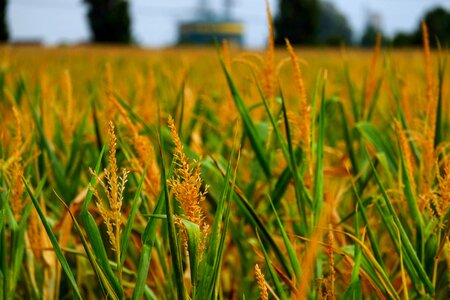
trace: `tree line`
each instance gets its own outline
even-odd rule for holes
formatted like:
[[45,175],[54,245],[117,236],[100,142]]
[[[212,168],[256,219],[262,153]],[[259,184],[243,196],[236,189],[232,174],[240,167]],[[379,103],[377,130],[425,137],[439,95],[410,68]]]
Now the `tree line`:
[[[352,30],[345,16],[329,1],[309,0],[280,0],[278,14],[275,20],[275,27],[276,43],[280,44],[284,44],[284,38],[288,38],[293,44],[316,45],[337,45],[341,44],[367,46],[372,46],[375,42],[377,33],[383,34],[382,30],[379,25],[369,19],[360,40],[354,40]],[[427,24],[430,35],[432,38],[431,45],[436,46],[438,42],[442,45],[450,46],[450,12],[442,7],[435,7],[426,12],[422,18]],[[396,34],[391,38],[384,37],[382,42],[390,44],[395,47],[401,47],[421,45],[422,41],[421,28],[421,20],[412,32],[400,32]]]
[[[370,46],[374,44],[378,31],[383,35],[381,28],[372,22],[368,21],[362,37],[357,41],[354,37],[353,32],[346,17],[329,1],[311,0],[278,0],[278,13],[274,19],[275,35],[275,43],[284,45],[284,39],[288,38],[292,44],[313,45],[324,45],[333,46],[342,44],[353,45]],[[87,7],[87,19],[91,33],[91,41],[97,43],[121,43],[128,44],[134,42],[131,27],[132,21],[129,11],[129,2],[125,0],[81,0]],[[450,46],[450,12],[440,6],[427,11],[422,19],[427,23],[432,45],[436,46],[438,42],[442,45]],[[400,32],[390,39],[384,37],[383,42],[400,47],[412,46],[421,44],[421,29],[420,22],[412,32]],[[6,19],[7,0],[0,0],[0,41],[7,41],[9,37],[8,25]]]
[[[133,42],[133,38],[131,29],[132,19],[129,10],[129,1],[125,0],[78,0],[83,2],[87,7],[87,19],[91,34],[91,42],[100,43],[129,44]],[[0,0],[0,41],[5,42],[9,40],[9,34],[8,25],[6,21],[6,16],[8,0]]]

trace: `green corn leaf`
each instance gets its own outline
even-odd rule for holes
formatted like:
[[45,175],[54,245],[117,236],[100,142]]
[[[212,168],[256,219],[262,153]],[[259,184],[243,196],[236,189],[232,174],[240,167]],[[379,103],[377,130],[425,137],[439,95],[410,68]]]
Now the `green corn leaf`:
[[82,299],[82,297],[74,276],[66,259],[60,247],[54,234],[53,233],[51,228],[47,221],[38,201],[35,197],[28,183],[24,180],[25,187],[40,218],[49,238],[51,242],[56,255],[61,264],[62,268],[69,280],[69,282],[73,290],[74,296],[77,299]]
[[271,177],[271,170],[269,160],[269,156],[264,147],[263,148],[263,143],[251,118],[245,105],[243,100],[240,95],[238,90],[222,59],[220,61],[224,72],[232,95],[237,108],[243,121],[244,127],[247,134],[254,150],[257,158],[267,178],[270,179]]
[[[389,78],[391,90],[395,101],[397,105],[397,111],[398,117],[401,123],[403,128],[405,129],[405,132],[409,132],[409,126],[407,123],[406,117],[404,112],[402,108],[400,92],[399,90],[397,81],[395,77],[395,70],[390,70],[388,79]],[[420,158],[421,156],[418,148],[415,142],[407,136],[410,141],[410,143],[409,141],[416,163],[420,164]]]
[[359,173],[359,169],[360,169],[359,165],[354,148],[353,141],[350,132],[350,130],[345,112],[344,107],[341,101],[336,101],[336,104],[341,115],[342,125],[344,136],[344,138],[349,158],[352,165],[352,173],[355,175]]
[[12,276],[10,283],[10,295],[12,296],[15,294],[16,288],[20,275],[22,267],[25,248],[25,234],[27,227],[28,223],[27,221],[31,213],[32,207],[30,202],[23,210],[18,227],[14,230],[12,230],[11,235],[11,270]]
[[[272,191],[270,195],[271,198],[275,207],[278,207],[281,200],[287,189],[290,182],[291,182],[292,178],[291,166],[287,166],[283,171],[276,182],[275,187]],[[303,152],[301,148],[297,148],[295,152],[296,160],[298,162],[300,162],[303,155]]]
[[89,246],[88,242],[85,237],[82,229],[77,220],[72,213],[67,205],[63,200],[58,197],[61,203],[66,209],[70,216],[73,222],[75,228],[81,239],[82,245],[86,252],[88,259],[96,274],[99,279],[102,286],[105,290],[107,295],[114,299],[119,299],[116,294],[112,286],[101,268],[98,263],[92,250]]
[[387,159],[387,161],[389,168],[393,174],[397,174],[398,170],[398,166],[396,157],[397,157],[395,152],[392,146],[392,142],[387,139],[385,134],[383,134],[378,130],[370,123],[364,122],[356,123],[356,127],[365,139],[369,141],[375,148],[379,152],[385,155]]
[[[351,292],[353,295],[353,299],[362,299],[362,296],[361,283],[359,278],[361,261],[362,257],[361,252],[361,248],[360,246],[356,244],[355,246],[354,263],[355,261],[354,266],[352,271],[351,280]],[[355,218],[355,237],[358,238],[358,231],[360,227],[359,221],[359,217],[358,208],[357,206],[355,213],[356,213]],[[364,236],[360,240],[364,240]]]
[[269,201],[276,219],[278,227],[282,235],[283,241],[287,250],[289,258],[291,262],[291,265],[295,275],[297,282],[300,280],[301,276],[301,268],[300,263],[295,252],[295,250],[287,234],[283,225],[273,204],[270,198],[271,197],[267,195]]
[[416,245],[417,255],[423,263],[424,255],[425,238],[424,235],[424,223],[419,208],[417,204],[417,200],[413,188],[413,184],[414,178],[410,178],[409,173],[407,169],[406,163],[406,159],[402,151],[400,151],[401,163],[404,187],[404,193],[413,222],[416,226],[416,232],[417,236]]
[[[357,209],[361,214],[361,216],[363,220],[366,225],[366,229],[368,234],[370,243],[374,253],[373,253],[375,258],[379,264],[383,266],[383,262],[381,254],[381,252],[379,249],[378,244],[376,240],[375,235],[370,225],[366,212],[366,207],[360,198],[360,197],[355,188],[356,187],[353,187],[353,191],[355,196],[357,200]],[[355,219],[359,218],[358,217],[358,213],[356,216],[355,214]],[[358,228],[360,227],[356,227],[354,228]],[[357,212],[356,210],[355,213]]]
[[323,202],[324,192],[324,175],[323,171],[324,165],[324,148],[325,126],[325,91],[326,85],[324,82],[322,92],[322,98],[320,107],[319,122],[319,131],[317,143],[316,154],[316,162],[314,182],[314,197],[313,201],[314,215],[314,225],[316,225],[319,220],[321,214]]
[[[274,239],[270,232],[261,219],[249,201],[241,190],[236,186],[235,187],[234,192],[235,194],[233,198],[235,202],[250,224],[251,224],[254,231],[258,230],[259,234],[260,234],[263,241],[270,244],[270,247],[274,252],[281,265],[286,273],[290,276],[292,271],[290,270],[289,265],[287,261],[285,256]],[[207,164],[203,166],[208,168],[210,172],[208,173],[212,174],[225,176],[224,172],[217,166],[215,167],[219,169],[219,174],[217,174],[217,169],[213,169],[213,166]],[[205,178],[207,183],[213,178]],[[231,182],[228,183],[231,185]]]
[[[155,243],[156,237],[157,224],[158,218],[154,217],[150,217],[150,218],[142,235],[142,241],[143,245],[139,261],[136,279],[136,284],[133,293],[132,299],[141,299],[143,294],[145,291],[146,282],[151,259],[151,253]],[[162,192],[159,197],[154,210],[154,215],[158,215],[162,213],[164,209],[164,197]]]
[[[390,232],[391,237],[395,241],[394,239],[397,235],[396,230],[392,223],[395,223],[395,225],[398,229],[401,239],[403,253],[407,270],[409,271],[410,275],[414,276],[414,272],[416,272],[418,276],[419,281],[415,281],[412,283],[416,284],[423,283],[427,292],[431,294],[434,292],[434,288],[424,269],[422,264],[419,259],[416,252],[415,252],[409,237],[395,212],[385,188],[379,177],[378,173],[371,162],[371,166],[374,172],[375,178],[378,186],[382,194],[386,208],[385,213],[383,210],[382,216]],[[410,264],[407,264],[409,260]],[[397,244],[397,249],[399,247]]]
[[383,77],[380,77],[377,81],[372,97],[366,120],[369,121],[372,119],[373,113],[378,102],[380,90],[382,85],[383,79]]
[[[308,226],[306,214],[306,210],[305,199],[301,196],[303,195],[302,191],[306,190],[306,189],[303,183],[300,179],[297,168],[296,154],[294,153],[292,144],[289,124],[287,116],[287,111],[283,95],[281,92],[282,109],[286,131],[287,143],[285,142],[281,132],[270,109],[269,104],[259,84],[257,84],[259,92],[264,104],[264,106],[268,115],[276,136],[281,146],[284,155],[289,167],[292,176],[294,180],[295,193],[299,212],[302,224],[302,230],[308,232]],[[257,82],[255,73],[254,75],[256,83]]]
[[3,227],[5,214],[4,213],[4,209],[0,209],[0,216],[2,220],[0,222],[3,226],[0,226],[0,278],[0,299],[6,299],[7,293],[9,289],[9,270],[7,258],[7,246],[6,231],[4,225]]
[[288,145],[290,167],[293,175],[297,207],[299,211],[302,225],[300,228],[300,234],[306,235],[309,231],[309,229],[306,211],[306,204],[309,204],[309,207],[311,207],[311,201],[307,202],[310,198],[307,190],[303,182],[298,173],[297,166],[296,156],[293,150],[293,145],[292,143],[290,126],[288,120],[286,105],[282,91],[280,91],[281,97],[282,109],[287,139]]
[[36,110],[34,106],[30,102],[29,105],[35,125],[39,133],[41,140],[42,144],[42,148],[46,151],[49,157],[55,176],[56,183],[58,184],[58,190],[65,196],[70,189],[65,180],[64,179],[66,178],[64,169],[54,150],[51,146],[46,136],[43,128],[42,123]]
[[162,190],[164,194],[166,212],[167,220],[167,227],[172,260],[174,271],[176,283],[176,287],[179,300],[183,300],[186,299],[186,294],[183,276],[183,271],[181,257],[181,251],[175,226],[173,216],[174,211],[170,200],[168,188],[166,181],[166,174],[164,161],[163,154],[163,147],[161,141],[160,142],[159,153],[162,166],[161,165],[162,186]]
[[447,57],[442,55],[442,51],[439,46],[440,53],[438,67],[438,98],[436,110],[435,136],[434,145],[435,149],[444,139],[443,132],[444,134],[443,105],[443,91],[444,87],[445,73],[447,62]]
[[[80,215],[81,220],[86,232],[89,241],[90,241],[93,251],[105,277],[106,277],[109,283],[113,288],[115,293],[115,297],[120,299],[124,298],[123,290],[117,278],[112,270],[101,236],[99,229],[95,220],[88,210],[88,207],[92,199],[93,195],[92,191],[89,190],[84,201]],[[101,151],[99,157],[95,166],[94,172],[98,173],[100,169],[102,162],[103,157],[105,150],[105,145]],[[93,175],[90,184],[91,186],[95,186],[97,178]]]
[[282,300],[287,299],[289,299],[286,294],[283,288],[279,278],[272,265],[272,263],[268,254],[259,236],[258,232],[256,232],[256,233],[261,249],[263,252],[265,258],[267,269],[268,267],[269,272],[274,283],[275,289],[278,295]]
[[348,90],[351,103],[352,110],[355,123],[359,121],[360,117],[359,109],[359,105],[355,94],[356,94],[355,89],[353,85],[353,83],[350,77],[349,67],[348,63],[345,63],[344,72],[345,78],[347,85]]
[[[232,177],[232,163],[235,158],[236,149],[233,147],[227,167],[225,175],[225,179],[222,184],[222,188],[215,215],[214,221],[206,245],[207,247],[203,255],[204,257],[200,265],[199,272],[201,275],[198,292],[194,295],[194,299],[212,299],[216,291],[216,287],[218,275],[221,265],[223,253],[223,245],[230,213],[231,200],[232,196],[232,188],[228,183]],[[220,232],[220,227],[223,223],[222,232]],[[235,177],[233,180],[232,186],[234,186]]]
[[197,279],[199,256],[200,245],[201,239],[201,234],[199,225],[189,221],[185,219],[181,219],[182,222],[186,230],[187,236],[189,259],[191,275],[192,292],[195,296],[197,285]]
[[131,210],[129,215],[127,221],[125,228],[121,236],[121,256],[120,260],[122,265],[124,264],[130,240],[131,232],[132,228],[136,215],[138,211],[140,201],[139,201],[145,177],[148,164],[144,168],[144,169],[136,191],[135,196],[133,200]]

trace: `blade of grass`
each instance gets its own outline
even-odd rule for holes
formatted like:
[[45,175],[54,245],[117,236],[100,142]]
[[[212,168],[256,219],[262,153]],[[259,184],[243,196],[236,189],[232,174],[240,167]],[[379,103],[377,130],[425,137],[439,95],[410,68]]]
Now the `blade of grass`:
[[373,114],[375,108],[378,102],[380,90],[382,85],[383,79],[383,77],[380,77],[377,82],[372,97],[369,108],[367,117],[366,121],[371,121]]
[[[83,134],[86,128],[88,118],[92,103],[92,100],[90,100],[89,103],[84,112],[80,123],[74,134],[72,142],[71,147],[70,153],[68,161],[66,165],[67,166],[65,172],[70,175],[70,169],[75,167],[74,166],[74,165],[78,165],[80,164],[76,164],[76,158],[82,148]],[[72,178],[75,176],[71,176]]]
[[147,277],[148,275],[148,271],[151,259],[152,245],[143,244],[140,255],[136,278],[136,284],[131,299],[142,299],[143,295],[145,291]]
[[393,174],[397,174],[398,170],[398,166],[396,157],[397,157],[393,147],[391,147],[392,143],[391,141],[387,140],[386,134],[383,134],[378,130],[370,123],[364,122],[356,123],[356,127],[363,137],[367,140],[374,146],[377,151],[385,154],[388,160],[389,168]]
[[[8,294],[11,289],[10,286],[10,276],[11,271],[8,263],[10,258],[9,258],[6,228],[3,225],[0,231],[2,244],[0,244],[1,258],[0,256],[1,262],[2,284],[4,292],[3,296],[5,300],[8,299]],[[4,179],[2,175],[2,188],[9,191],[6,193],[0,193],[2,207],[1,212],[3,216],[2,222],[5,222],[5,218],[8,218],[10,230],[12,232],[17,231],[18,226],[16,221],[14,219],[11,209],[8,204],[8,200],[11,194],[12,187],[6,189],[6,184]],[[8,247],[11,249],[13,246]],[[14,238],[12,236],[10,239]],[[10,243],[13,244],[13,242]]]
[[152,290],[147,286],[145,286],[144,294],[145,294],[146,299],[153,300],[158,300],[158,299]]
[[[371,227],[366,213],[366,209],[359,195],[356,190],[355,186],[353,184],[353,192],[356,198],[357,202],[356,208],[360,210],[359,211],[363,220],[366,225],[366,229],[368,234],[369,239],[373,252],[375,258],[380,265],[383,266],[383,262],[381,252],[379,249],[378,244],[376,240],[375,235]],[[358,217],[358,213],[355,216],[355,222]],[[355,227],[357,231],[359,227]],[[355,210],[356,214],[357,210]]]
[[350,77],[348,62],[346,62],[344,68],[344,73],[350,100],[351,100],[351,104],[354,120],[356,124],[359,120],[359,115],[358,106],[359,108],[358,102],[355,95],[356,94],[355,89],[353,85],[353,83]]
[[301,276],[301,266],[296,254],[293,246],[286,232],[277,212],[271,200],[269,195],[267,195],[270,205],[276,218],[277,224],[282,236],[289,258],[291,262],[291,265],[295,275],[296,281],[300,280]]
[[[10,231],[11,237],[10,260],[11,270],[10,268],[11,273],[9,282],[10,288],[8,292],[10,297],[12,297],[16,294],[16,290],[17,284],[20,278],[23,263],[23,259],[25,248],[25,233],[27,229],[28,221],[33,206],[30,202],[23,209],[20,218],[17,223],[14,221]],[[35,198],[39,197],[46,182],[47,177],[48,176],[44,175],[37,185],[35,192]],[[13,220],[12,210],[10,220]]]
[[167,226],[169,242],[175,278],[178,298],[180,300],[186,299],[186,292],[184,283],[183,272],[181,257],[181,251],[175,227],[173,216],[173,209],[172,204],[170,200],[168,188],[166,181],[166,173],[164,160],[163,155],[163,147],[161,139],[159,137],[159,153],[161,165],[161,175],[164,180],[161,180],[162,188],[164,195],[166,212],[167,220]]
[[45,150],[48,155],[53,170],[55,174],[55,179],[58,186],[58,190],[64,195],[66,195],[68,190],[70,190],[65,180],[64,179],[66,178],[64,169],[54,150],[51,146],[45,134],[41,121],[35,108],[30,101],[29,106],[34,122],[39,134],[41,140],[42,146],[41,148],[45,149]]
[[196,294],[197,284],[198,262],[199,260],[200,238],[200,229],[199,225],[189,221],[185,219],[180,219],[185,227],[187,233],[188,239],[187,241],[188,243],[189,261],[191,274],[192,294],[194,295]]
[[[92,199],[93,195],[92,191],[90,189],[87,194],[80,213],[80,217],[83,225],[86,231],[87,236],[91,244],[93,250],[101,268],[107,279],[113,288],[115,292],[116,297],[120,299],[124,298],[123,290],[117,278],[112,270],[101,236],[100,232],[94,218],[89,212],[88,207]],[[106,147],[104,146],[101,151],[95,166],[95,172],[98,173],[103,160],[103,157]],[[90,186],[95,186],[97,178],[93,175],[90,182]]]
[[11,231],[11,247],[10,251],[11,269],[11,273],[10,290],[9,292],[12,297],[16,292],[16,287],[18,282],[20,278],[21,270],[23,262],[23,257],[25,249],[25,234],[27,227],[27,221],[32,209],[31,203],[23,209],[21,218],[17,228]]
[[[413,247],[409,238],[396,214],[386,190],[380,178],[371,161],[370,161],[375,177],[377,184],[382,194],[385,204],[387,208],[387,213],[389,214],[389,218],[387,218],[382,214],[383,218],[386,219],[386,223],[389,224],[395,223],[395,225],[400,233],[401,238],[402,242],[402,250],[404,250],[404,254],[406,266],[408,267],[407,261],[406,259],[410,260],[415,272],[417,272],[420,281],[424,285],[427,292],[431,294],[434,292],[434,288],[423,267]],[[391,237],[395,237],[396,235],[395,229],[389,226]],[[416,285],[420,282],[414,282],[412,283]],[[413,273],[409,270],[411,275]]]
[[[402,170],[402,175],[404,187],[404,192],[405,196],[412,219],[413,223],[416,228],[416,246],[417,254],[421,262],[425,261],[424,260],[424,250],[425,244],[424,227],[424,223],[418,206],[416,197],[413,188],[413,184],[411,181],[415,179],[411,178],[407,169],[406,160],[404,153],[400,151],[401,164]],[[402,147],[399,145],[400,149]]]
[[[354,264],[351,276],[350,286],[345,293],[343,297],[345,299],[362,299],[362,295],[361,284],[360,277],[359,279],[360,274],[361,258],[362,258],[361,251],[361,247],[357,244],[355,244],[354,257]],[[355,238],[359,238],[359,232],[360,225],[359,221],[358,204],[355,210]],[[364,232],[361,240],[364,241]]]
[[253,73],[255,80],[257,84],[260,96],[262,99],[267,113],[277,138],[281,146],[286,160],[290,169],[290,171],[294,180],[294,185],[297,204],[302,224],[302,234],[308,231],[308,226],[306,214],[306,209],[305,200],[302,196],[302,191],[307,191],[302,181],[300,180],[297,168],[296,154],[294,152],[291,138],[289,122],[288,121],[286,107],[283,95],[281,91],[280,91],[285,128],[286,128],[287,145],[283,138],[280,130],[278,126],[270,109],[268,101],[263,92],[261,87],[256,79],[256,74]]
[[[119,104],[121,106],[126,110],[130,119],[140,124],[143,128],[145,132],[145,133],[150,134],[154,137],[156,138],[157,136],[156,132],[157,130],[151,126],[146,123],[139,114],[133,111],[133,109],[120,95],[116,94],[115,99]],[[161,135],[163,135],[164,131],[162,130],[163,128],[160,129]]]
[[313,210],[314,214],[313,225],[315,226],[319,220],[321,215],[322,207],[324,199],[324,174],[323,170],[324,166],[324,148],[325,126],[325,114],[326,72],[324,76],[324,81],[322,89],[322,94],[320,107],[319,120],[319,130],[317,142],[316,152],[316,161],[313,192],[314,193],[313,200]]
[[[172,113],[173,116],[178,116],[178,120],[179,120],[177,128],[178,128],[178,134],[181,140],[182,140],[182,132],[184,115],[185,103],[185,98],[184,96],[187,78],[187,74],[185,74],[182,80],[181,86],[179,90],[177,95],[177,99]],[[179,114],[177,114],[178,109],[179,110]]]
[[[399,91],[398,85],[394,76],[395,72],[391,68],[389,74],[389,78],[391,90],[393,94],[394,99],[397,105],[397,113],[399,117],[398,117],[402,125],[402,128],[404,128],[405,132],[409,132],[409,126],[404,112],[402,108],[400,92]],[[420,164],[420,158],[421,156],[418,148],[413,139],[411,139],[409,135],[408,138],[410,141],[410,145],[413,152],[414,157],[417,164]]]
[[0,214],[2,226],[0,226],[0,282],[1,280],[0,287],[0,298],[2,299],[6,299],[7,292],[9,289],[9,279],[8,281],[9,274],[9,270],[7,262],[7,248],[6,231],[3,225],[3,220],[5,216],[4,213],[4,209],[0,210]]
[[35,197],[30,187],[27,182],[23,180],[27,191],[38,214],[40,218],[50,240],[56,255],[61,264],[63,270],[68,278],[74,294],[74,297],[81,300],[82,298],[81,294],[74,276],[67,261],[65,257],[49,224],[46,219],[37,199]]
[[281,90],[280,91],[281,100],[283,116],[287,139],[289,155],[289,159],[294,180],[294,187],[295,189],[297,206],[299,211],[302,225],[300,228],[300,233],[306,235],[309,231],[309,229],[306,211],[306,204],[309,204],[309,207],[311,207],[312,201],[306,202],[311,198],[302,180],[299,175],[297,168],[297,164],[296,157],[293,150],[293,142],[292,144],[290,125],[289,126],[287,111],[284,96]]
[[262,242],[258,233],[256,231],[256,235],[260,245],[260,247],[264,255],[265,261],[266,261],[266,265],[268,269],[272,279],[274,283],[275,289],[280,299],[284,300],[285,299],[289,299],[286,294],[279,279],[277,274],[272,265],[272,263],[268,254]]
[[383,268],[376,260],[367,246],[365,246],[363,242],[351,234],[349,233],[338,230],[333,230],[334,232],[343,234],[348,237],[353,241],[358,244],[362,251],[364,255],[376,272],[377,276],[381,281],[383,287],[392,299],[400,299],[395,289],[392,285],[391,280]]
[[127,221],[125,228],[121,236],[121,265],[123,265],[125,261],[130,240],[131,232],[134,221],[139,207],[140,201],[139,201],[141,194],[142,189],[145,178],[146,171],[148,166],[148,162],[146,166],[145,166],[139,182],[132,204],[131,210],[129,215]]
[[[133,291],[132,299],[141,299],[145,289],[151,258],[151,253],[154,246],[157,241],[156,236],[157,224],[158,218],[152,217],[151,216],[141,237],[143,245],[139,262],[135,287]],[[166,201],[165,199],[167,186],[161,190],[161,191],[154,209],[153,215],[159,215],[166,211],[165,205]],[[128,112],[131,118],[139,119],[139,122],[149,129],[143,120],[137,115],[133,111],[128,105],[118,97],[116,97],[120,103]],[[162,133],[162,128],[160,122],[158,122],[157,129],[160,154],[160,158],[162,158],[162,147],[163,143],[161,143],[160,136]],[[166,179],[165,170],[163,167],[163,172],[160,173],[160,180],[165,186]],[[157,119],[160,120],[161,114],[160,102],[158,99],[157,104]],[[158,251],[158,242],[156,245]],[[162,160],[160,164],[164,164]],[[164,264],[164,260],[161,260]]]
[[69,214],[71,218],[75,228],[81,239],[82,245],[85,250],[87,257],[97,276],[100,281],[101,285],[106,291],[107,295],[108,295],[114,299],[119,299],[116,294],[116,293],[98,263],[93,252],[89,246],[87,241],[79,224],[75,217],[72,213],[70,209],[64,201],[55,193],[60,203],[64,206],[66,210]]
[[[143,246],[141,251],[141,255],[139,261],[136,279],[136,284],[133,293],[132,299],[141,299],[143,294],[145,291],[146,282],[151,259],[151,253],[155,243],[156,238],[157,222],[159,219],[155,217],[150,217],[148,222],[142,235],[142,240]],[[164,210],[164,195],[165,194],[161,193],[155,206],[153,215],[157,215],[161,214]]]
[[348,154],[352,167],[352,174],[355,175],[359,173],[359,165],[356,156],[353,144],[353,141],[350,133],[350,129],[348,123],[344,107],[341,101],[336,101],[336,104],[341,115],[343,134],[344,132],[344,139],[345,141]]
[[[291,271],[288,263],[285,256],[274,239],[270,232],[261,219],[242,191],[236,184],[234,188],[235,197],[233,198],[239,208],[244,214],[248,221],[252,226],[254,232],[258,231],[262,239],[265,243],[269,243],[271,248],[274,252],[277,258],[281,264],[284,270],[287,274],[291,275]],[[217,169],[224,178],[225,174],[218,164],[215,165]],[[231,181],[227,184],[231,185]],[[208,180],[208,178],[205,179]]]
[[[277,182],[275,183],[275,187],[271,192],[271,199],[273,199],[273,204],[274,202],[275,207],[278,207],[280,203],[281,199],[284,195],[292,179],[292,175],[291,168],[290,166],[287,166],[278,178]],[[300,149],[300,147],[296,149],[295,154],[297,162],[301,162],[304,154],[301,147]],[[304,187],[304,182],[303,185]]]
[[263,143],[245,105],[243,100],[240,95],[231,76],[228,71],[222,58],[220,58],[220,62],[223,70],[225,74],[232,96],[238,110],[243,121],[244,127],[253,148],[253,149],[267,179],[271,179],[271,170],[269,160],[269,156],[263,146]]
[[439,46],[439,50],[440,56],[439,54],[438,69],[438,98],[436,112],[436,118],[435,135],[434,146],[435,148],[440,144],[444,137],[443,134],[443,108],[442,110],[443,104],[443,90],[445,77],[445,73],[447,62],[447,57],[442,56],[442,51]]
[[[395,222],[394,224],[393,219],[390,215],[389,211],[386,206],[379,202],[376,202],[375,204],[381,216],[382,221],[387,230],[390,237],[394,245],[395,250],[399,256],[401,250],[405,252],[402,254],[406,268],[411,279],[414,283],[413,287],[417,292],[422,294],[424,293],[423,289],[423,285],[416,270],[410,257],[406,254],[405,248],[400,245],[401,241],[402,240],[398,240],[397,228]],[[399,237],[403,238],[402,236]]]
[[[222,189],[219,201],[217,207],[214,220],[207,243],[207,247],[200,267],[199,272],[202,276],[200,280],[198,292],[194,297],[194,299],[212,299],[216,291],[216,287],[218,275],[221,265],[223,254],[223,246],[230,213],[231,201],[233,193],[232,188],[228,183],[231,179],[234,187],[235,175],[232,179],[232,164],[235,158],[237,145],[236,147],[238,138],[237,131],[235,131],[234,142],[228,162],[224,180],[222,185]],[[219,231],[222,223],[222,232]]]
[[232,181],[231,188],[228,190],[227,203],[226,209],[224,213],[222,231],[220,237],[219,246],[217,250],[218,254],[214,265],[213,274],[213,281],[212,279],[213,286],[209,289],[214,292],[214,297],[216,300],[219,296],[219,291],[217,287],[220,277],[220,273],[224,255],[225,249],[225,240],[229,223],[231,212],[231,207],[233,192],[233,188],[235,184],[237,170],[239,163],[239,153],[238,158],[236,164],[234,175]]

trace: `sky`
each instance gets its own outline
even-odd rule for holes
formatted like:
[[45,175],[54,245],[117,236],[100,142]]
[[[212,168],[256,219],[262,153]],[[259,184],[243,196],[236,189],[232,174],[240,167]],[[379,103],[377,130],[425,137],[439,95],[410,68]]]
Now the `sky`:
[[[62,43],[77,43],[89,40],[89,30],[86,18],[87,9],[82,0],[9,0],[7,11],[7,20],[12,40],[40,40],[46,44],[51,45]],[[133,35],[140,44],[147,47],[160,47],[169,46],[177,41],[177,26],[178,22],[194,20],[201,0],[129,0]],[[367,22],[368,16],[374,13],[381,15],[381,26],[385,35],[390,36],[399,31],[413,31],[421,18],[427,10],[438,5],[442,6],[450,10],[450,0],[327,0],[335,4],[339,11],[347,17],[356,37],[360,36]],[[245,30],[244,35],[244,45],[250,48],[261,48],[266,44],[267,30],[265,11],[265,0],[234,0],[232,11],[233,17],[243,22]],[[221,13],[224,0],[204,0],[215,13]],[[273,16],[277,13],[278,0],[269,0]]]

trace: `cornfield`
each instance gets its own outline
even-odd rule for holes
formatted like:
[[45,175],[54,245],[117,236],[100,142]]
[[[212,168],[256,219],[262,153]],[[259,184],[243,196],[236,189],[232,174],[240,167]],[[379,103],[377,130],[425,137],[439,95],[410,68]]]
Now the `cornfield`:
[[275,49],[270,37],[267,52],[246,52],[223,44],[214,49],[167,49],[162,51],[112,47],[12,48],[5,46],[0,49],[0,299],[8,299],[350,299],[449,299],[450,282],[450,169],[447,60],[448,50],[429,50],[427,29],[423,24],[424,49],[396,50],[382,48],[380,37],[373,50],[341,49],[294,49],[287,40],[285,48]]

